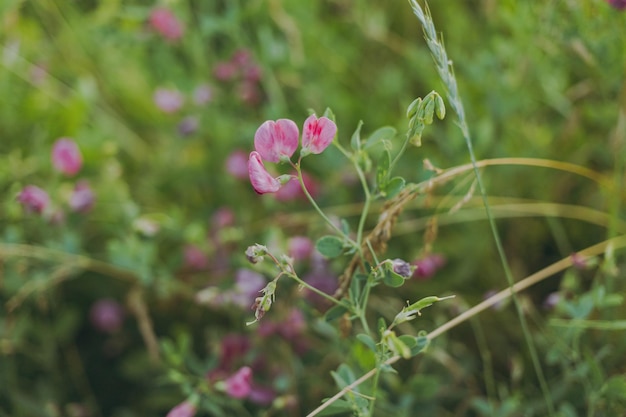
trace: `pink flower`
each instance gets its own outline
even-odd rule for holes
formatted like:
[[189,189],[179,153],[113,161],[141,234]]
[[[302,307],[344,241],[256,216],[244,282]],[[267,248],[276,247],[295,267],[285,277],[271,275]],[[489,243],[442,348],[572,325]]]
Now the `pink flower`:
[[193,417],[196,413],[196,407],[191,403],[187,401],[184,401],[173,408],[169,411],[166,417]]
[[442,255],[436,254],[431,254],[412,263],[417,267],[413,274],[413,277],[424,280],[430,279],[445,263],[445,259]]
[[59,138],[54,144],[52,150],[52,161],[54,168],[58,171],[70,176],[74,175],[82,168],[82,157],[79,148],[73,140],[69,138]]
[[187,245],[184,249],[184,255],[183,253],[184,263],[185,267],[189,268],[193,270],[202,270],[208,268],[208,259],[204,252],[197,247],[193,245]]
[[324,151],[330,144],[336,135],[337,129],[336,124],[331,120],[325,117],[317,118],[316,115],[311,115],[305,120],[303,128],[302,145],[302,156],[306,155],[310,153],[318,154]]
[[89,211],[92,207],[95,200],[95,196],[87,181],[79,181],[76,185],[72,194],[70,197],[69,204],[70,208],[75,212],[85,212]]
[[27,212],[33,212],[41,214],[44,210],[49,204],[50,200],[47,192],[40,188],[36,186],[32,185],[28,185],[20,192],[17,198],[18,202],[22,205]]
[[292,120],[286,119],[280,119],[276,121],[266,121],[256,131],[254,138],[255,149],[265,161],[276,163],[284,159],[289,159],[298,147],[299,137],[299,131],[297,126]]
[[241,150],[235,150],[227,157],[226,162],[226,171],[238,179],[244,179],[248,177],[247,159],[247,155],[245,151]]
[[623,10],[626,9],[626,0],[607,0],[608,3],[615,8],[619,10]]
[[149,23],[152,27],[155,30],[168,40],[173,41],[180,39],[183,34],[183,26],[172,12],[165,8],[156,8],[151,13],[149,17]]
[[314,243],[308,237],[302,236],[295,236],[288,240],[288,254],[296,260],[303,260],[308,259],[311,255],[314,249]]
[[[294,200],[298,198],[307,198],[297,178],[294,176],[285,183],[275,195],[276,200],[283,202]],[[315,198],[318,192],[318,187],[316,182],[311,176],[304,172],[302,172],[303,181],[309,193]]]
[[224,381],[225,383],[226,393],[233,398],[240,399],[246,398],[250,394],[251,390],[252,370],[250,367],[245,366],[240,368],[237,372]]
[[271,193],[278,191],[281,186],[281,182],[277,179],[271,176],[267,171],[261,159],[261,156],[258,152],[254,151],[250,153],[248,164],[248,171],[250,180],[254,189],[258,194]]
[[177,111],[182,107],[184,102],[184,98],[180,92],[176,89],[158,88],[155,92],[153,97],[155,105],[161,110],[166,113],[173,113]]
[[117,332],[122,326],[124,318],[124,309],[117,301],[110,299],[101,299],[92,305],[90,312],[90,319],[93,326],[102,332],[111,333]]

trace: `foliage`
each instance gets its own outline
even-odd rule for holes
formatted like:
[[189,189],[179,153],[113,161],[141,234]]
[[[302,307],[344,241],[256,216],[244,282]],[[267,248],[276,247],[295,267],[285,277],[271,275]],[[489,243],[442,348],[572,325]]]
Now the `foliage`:
[[[11,0],[0,3],[0,239],[0,416],[220,416],[323,415],[614,416],[626,413],[624,272],[626,135],[626,15],[617,1],[513,2],[434,2],[430,6],[370,0],[103,1]],[[275,144],[272,131],[256,149],[255,133],[267,120],[292,119],[302,134],[300,154],[292,137],[277,162],[259,147]],[[251,186],[247,163],[251,151],[258,152],[257,185]]]

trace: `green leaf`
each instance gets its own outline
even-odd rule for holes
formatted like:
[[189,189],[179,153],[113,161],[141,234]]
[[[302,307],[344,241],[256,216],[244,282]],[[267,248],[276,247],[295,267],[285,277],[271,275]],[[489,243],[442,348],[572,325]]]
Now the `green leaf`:
[[345,306],[343,305],[336,305],[328,310],[324,315],[324,319],[326,322],[330,322],[342,316],[350,310]]
[[405,281],[405,278],[389,269],[385,269],[385,274],[383,280],[384,283],[389,286],[394,288],[399,287],[403,285]]
[[384,190],[381,190],[382,194],[388,199],[392,198],[398,194],[404,188],[406,183],[403,177],[394,177],[388,181],[386,185]]
[[377,185],[380,191],[385,190],[388,180],[389,176],[390,158],[390,153],[386,148],[381,155],[378,162],[377,167],[376,177]]
[[351,138],[351,145],[352,149],[356,151],[360,151],[361,150],[361,146],[360,131],[363,124],[363,121],[359,121],[359,122],[356,129]]
[[389,140],[393,139],[396,135],[396,129],[390,126],[385,126],[378,129],[371,134],[368,138],[364,146],[365,150],[366,149],[370,148],[376,145],[380,142],[386,139]]
[[333,258],[338,256],[342,254],[344,246],[343,240],[335,236],[328,235],[320,238],[316,243],[316,249],[324,256],[328,258]]
[[356,336],[359,341],[360,341],[369,348],[372,352],[376,353],[377,351],[376,345],[374,341],[369,335],[361,333]]

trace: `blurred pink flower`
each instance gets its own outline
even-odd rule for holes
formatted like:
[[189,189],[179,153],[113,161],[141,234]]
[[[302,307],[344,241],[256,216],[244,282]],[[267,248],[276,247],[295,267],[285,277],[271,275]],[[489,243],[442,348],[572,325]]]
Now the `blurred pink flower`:
[[83,213],[89,211],[92,207],[95,200],[95,196],[87,181],[83,180],[76,184],[72,194],[69,201],[69,205],[72,211],[77,212],[81,212]]
[[608,3],[615,8],[619,10],[625,10],[626,8],[626,0],[607,0]]
[[124,318],[124,309],[116,300],[106,298],[99,300],[92,305],[90,312],[90,319],[93,326],[102,332],[111,333],[117,332],[122,326]]
[[276,121],[269,120],[263,123],[257,130],[254,137],[254,145],[256,150],[265,161],[277,163],[284,159],[289,159],[298,147],[299,137],[299,131],[297,126],[292,120],[286,119],[280,119]]
[[304,260],[308,259],[311,255],[314,249],[314,244],[311,239],[305,236],[295,236],[290,238],[288,242],[288,254],[295,260]]
[[248,397],[250,401],[263,406],[269,406],[276,397],[274,390],[266,386],[262,385],[253,384]]
[[226,389],[226,393],[233,398],[240,399],[246,398],[251,392],[252,370],[250,367],[245,366],[240,368],[237,372],[224,381]]
[[17,197],[18,202],[22,205],[27,212],[42,213],[50,203],[49,197],[46,191],[34,185],[29,185],[24,187]]
[[[216,210],[213,214],[211,218],[211,223],[213,227],[220,228],[227,227],[233,225],[235,221],[235,214],[231,208],[227,207],[221,207]],[[244,167],[245,165],[245,159],[244,161]]]
[[337,129],[336,124],[331,120],[325,117],[317,118],[317,116],[313,114],[306,119],[303,126],[302,147],[302,155],[305,155],[309,153],[318,154],[324,151],[330,144],[336,135]]
[[222,338],[220,349],[220,359],[218,369],[225,371],[230,371],[238,360],[240,360],[248,353],[252,346],[250,338],[242,334],[228,334]]
[[412,277],[425,280],[432,278],[437,271],[445,264],[445,259],[442,255],[438,254],[430,254],[426,256],[413,262],[413,265],[418,266],[414,272]]
[[304,331],[306,327],[306,322],[302,313],[299,309],[293,308],[289,311],[287,318],[283,322],[278,325],[278,331],[285,339],[290,341],[294,341],[301,336]]
[[261,91],[259,87],[257,82],[247,80],[243,80],[243,81],[239,83],[237,90],[237,94],[240,100],[246,104],[252,106],[259,104],[261,100]]
[[228,81],[232,80],[237,77],[238,73],[238,69],[237,65],[232,62],[218,62],[213,69],[213,73],[216,79],[220,81]]
[[152,28],[166,39],[171,41],[175,41],[181,38],[184,30],[182,24],[170,10],[162,7],[153,9],[149,17],[149,23]]
[[[298,198],[307,198],[304,192],[302,189],[298,179],[294,176],[291,180],[287,181],[274,196],[277,200],[282,202],[294,200]],[[315,198],[318,192],[318,187],[316,181],[311,176],[302,171],[303,181],[309,193]]]
[[155,105],[161,110],[166,113],[173,113],[179,110],[183,105],[184,101],[184,97],[178,90],[174,89],[161,88],[157,88],[155,92],[153,97]]
[[82,156],[78,147],[72,139],[64,137],[65,138],[60,138],[54,143],[51,156],[53,165],[56,170],[70,176],[74,175],[82,168]]
[[250,269],[240,268],[235,273],[235,287],[231,296],[232,298],[232,302],[243,308],[248,308],[250,305],[259,294],[260,290],[265,287],[267,282],[263,275]]
[[248,172],[251,183],[254,189],[258,194],[271,193],[278,191],[281,187],[281,184],[279,180],[271,176],[267,171],[261,159],[261,156],[258,152],[254,151],[250,153],[248,164]]
[[196,413],[196,407],[191,403],[187,401],[184,401],[173,408],[169,411],[166,417],[193,417]]
[[201,249],[194,245],[189,245],[185,246],[183,255],[184,265],[186,267],[193,270],[203,270],[207,268],[209,262],[207,257]]
[[239,149],[234,151],[227,157],[226,162],[226,171],[238,179],[244,179],[248,178],[249,173],[248,172],[247,164],[248,157],[245,151]]

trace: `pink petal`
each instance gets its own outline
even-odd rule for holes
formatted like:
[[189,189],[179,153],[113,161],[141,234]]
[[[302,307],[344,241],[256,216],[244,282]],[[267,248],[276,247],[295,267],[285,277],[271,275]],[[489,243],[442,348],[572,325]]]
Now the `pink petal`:
[[67,175],[74,175],[82,168],[82,156],[78,147],[72,139],[68,138],[60,138],[54,143],[52,151],[52,162],[55,169]]
[[258,128],[255,134],[254,141],[255,149],[265,161],[277,163],[282,157],[290,158],[298,147],[299,133],[298,127],[292,120],[286,119],[280,119],[276,121],[266,121]]
[[225,381],[226,389],[227,394],[232,398],[241,399],[246,397],[250,394],[251,390],[252,370],[250,367],[244,366],[231,376]]
[[318,154],[325,150],[329,146],[336,134],[337,130],[336,124],[331,120],[325,117],[318,118],[314,115],[310,115],[306,120],[303,127],[303,136],[302,141],[303,149],[307,149],[314,154]]
[[260,156],[259,152],[254,151],[250,153],[248,164],[248,170],[251,183],[254,189],[258,194],[271,193],[278,191],[281,186],[280,182],[269,174],[265,168]]

